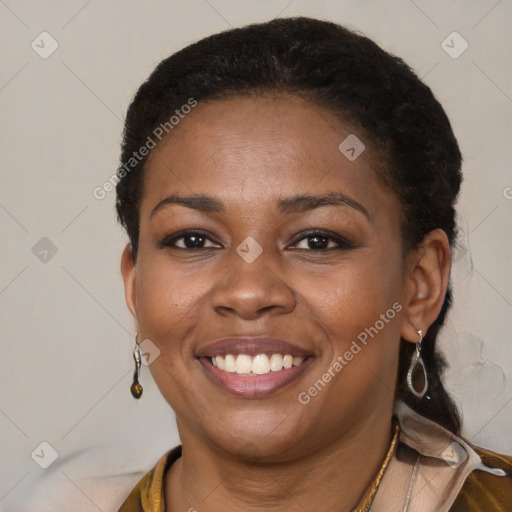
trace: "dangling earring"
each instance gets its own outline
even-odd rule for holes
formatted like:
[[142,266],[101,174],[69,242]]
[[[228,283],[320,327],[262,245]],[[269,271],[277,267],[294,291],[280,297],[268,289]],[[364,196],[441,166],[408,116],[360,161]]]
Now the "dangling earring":
[[417,330],[420,340],[416,345],[416,353],[413,355],[410,366],[407,373],[407,383],[410,390],[414,395],[420,398],[423,398],[428,388],[427,372],[423,361],[421,357],[421,343],[423,338],[423,334],[422,330]]
[[141,363],[141,354],[139,346],[137,343],[137,333],[135,333],[135,348],[133,353],[133,357],[135,361],[135,370],[132,384],[130,388],[131,393],[134,398],[138,399],[142,396],[143,388],[139,382],[140,371]]

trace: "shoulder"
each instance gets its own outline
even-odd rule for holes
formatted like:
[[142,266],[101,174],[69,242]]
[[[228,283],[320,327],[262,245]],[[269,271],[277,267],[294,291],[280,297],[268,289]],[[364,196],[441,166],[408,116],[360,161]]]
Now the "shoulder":
[[165,475],[171,466],[181,455],[181,445],[166,453],[149,472],[144,475],[144,476],[131,491],[118,512],[160,512],[164,510],[163,497],[163,486]]
[[500,454],[477,446],[471,446],[480,457],[483,463],[490,471],[474,470],[468,475],[460,492],[449,512],[510,512],[512,505],[512,456]]

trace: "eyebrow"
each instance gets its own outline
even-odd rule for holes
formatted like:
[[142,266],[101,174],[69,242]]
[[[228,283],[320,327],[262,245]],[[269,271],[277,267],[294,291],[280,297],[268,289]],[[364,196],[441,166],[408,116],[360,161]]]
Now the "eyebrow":
[[[370,221],[372,221],[372,217],[364,206],[355,200],[340,192],[334,192],[320,195],[306,195],[302,194],[280,199],[277,204],[278,213],[283,214],[288,214],[299,213],[315,209],[324,206],[348,206],[362,213]],[[202,195],[194,195],[184,196],[173,194],[160,201],[152,210],[150,214],[150,218],[167,205],[177,204],[206,213],[220,213],[225,212],[224,204],[218,199],[210,196]]]

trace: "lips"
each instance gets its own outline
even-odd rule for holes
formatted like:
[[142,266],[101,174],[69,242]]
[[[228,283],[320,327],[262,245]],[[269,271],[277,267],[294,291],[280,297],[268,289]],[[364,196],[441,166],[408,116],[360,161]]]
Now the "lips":
[[[197,349],[196,356],[208,378],[230,393],[240,397],[252,398],[268,396],[297,380],[302,373],[307,369],[314,359],[313,352],[297,345],[281,339],[263,336],[258,337],[238,337],[226,338],[207,343]],[[265,364],[271,361],[278,363],[269,366]],[[237,364],[229,364],[235,360]]]

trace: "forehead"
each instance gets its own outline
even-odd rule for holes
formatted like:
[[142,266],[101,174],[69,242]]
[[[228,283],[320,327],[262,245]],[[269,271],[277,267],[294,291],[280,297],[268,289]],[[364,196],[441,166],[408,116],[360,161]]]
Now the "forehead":
[[299,193],[340,191],[362,197],[385,192],[372,166],[371,143],[331,112],[296,96],[286,95],[268,95],[260,97],[243,97],[201,102],[189,113],[149,155],[147,163],[141,212],[171,193],[196,194],[205,193],[233,200],[238,199],[260,204],[274,197]]

